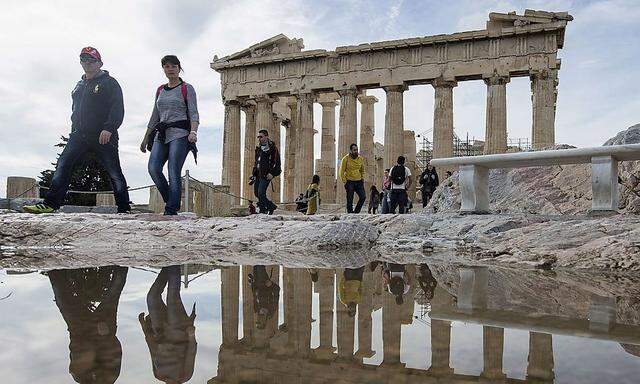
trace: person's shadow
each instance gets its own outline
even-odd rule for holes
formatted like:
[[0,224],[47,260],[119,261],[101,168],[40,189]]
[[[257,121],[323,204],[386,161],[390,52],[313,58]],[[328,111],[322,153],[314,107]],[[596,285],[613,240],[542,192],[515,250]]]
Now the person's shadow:
[[56,303],[68,328],[70,340],[69,348],[70,352],[69,372],[77,383],[114,383],[120,374],[122,355],[122,347],[116,335],[118,302],[125,284],[128,270],[126,267],[110,266],[111,267],[88,268],[72,270],[52,270],[47,273],[52,287]]
[[[147,295],[147,303],[149,314],[140,313],[138,317],[150,352],[154,375],[157,379],[170,384],[187,382],[193,376],[197,346],[194,323],[195,317],[195,302],[191,314],[187,315],[180,296],[181,280],[181,270],[180,266],[163,267],[151,287]],[[162,295],[167,286],[166,305],[163,300]]]

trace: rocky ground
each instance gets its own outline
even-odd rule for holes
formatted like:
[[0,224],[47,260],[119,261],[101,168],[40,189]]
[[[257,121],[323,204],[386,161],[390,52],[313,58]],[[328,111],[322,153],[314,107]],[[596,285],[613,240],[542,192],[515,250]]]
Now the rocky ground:
[[341,267],[358,266],[373,260],[391,260],[410,263],[431,260],[459,261],[469,263],[515,265],[536,268],[565,268],[640,271],[640,215],[619,215],[604,217],[514,214],[475,215],[467,216],[449,213],[397,215],[370,215],[264,216],[200,219],[182,216],[169,220],[153,214],[117,215],[85,214],[57,214],[34,216],[16,213],[0,214],[0,267],[30,267],[45,268],[116,264],[125,265],[163,265],[190,262],[232,264],[281,264],[287,266]]

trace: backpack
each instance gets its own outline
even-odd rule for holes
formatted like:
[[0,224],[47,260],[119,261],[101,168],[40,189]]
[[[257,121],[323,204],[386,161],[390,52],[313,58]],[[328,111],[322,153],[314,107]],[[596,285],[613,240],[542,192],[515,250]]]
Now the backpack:
[[390,174],[390,178],[394,184],[399,185],[405,184],[404,183],[406,178],[405,166],[401,165],[395,165],[391,170]]

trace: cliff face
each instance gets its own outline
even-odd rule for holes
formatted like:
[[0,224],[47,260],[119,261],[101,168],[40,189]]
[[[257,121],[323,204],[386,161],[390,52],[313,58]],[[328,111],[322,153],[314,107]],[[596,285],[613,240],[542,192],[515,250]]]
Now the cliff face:
[[[492,170],[490,174],[490,202],[492,211],[499,213],[529,213],[554,215],[561,214],[578,214],[588,212],[591,206],[591,164],[579,164],[548,167],[538,167],[498,170]],[[619,165],[620,187],[620,213],[640,214],[640,161],[622,162]],[[457,173],[445,180],[435,193],[427,209],[432,212],[457,212],[460,207],[460,192],[458,186]],[[609,139],[604,145],[615,145],[640,143],[640,124],[637,124]],[[568,146],[558,146],[557,150],[566,149]]]

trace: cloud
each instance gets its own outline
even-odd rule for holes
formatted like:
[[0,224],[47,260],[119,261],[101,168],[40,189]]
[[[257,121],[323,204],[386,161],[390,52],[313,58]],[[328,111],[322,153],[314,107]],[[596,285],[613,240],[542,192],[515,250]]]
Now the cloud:
[[[122,163],[129,185],[137,186],[151,183],[145,167],[148,157],[137,150],[148,120],[157,86],[166,81],[158,63],[164,54],[178,54],[185,68],[184,78],[196,87],[201,118],[200,159],[197,167],[190,159],[185,166],[196,178],[220,182],[223,115],[219,75],[208,66],[214,55],[225,56],[279,33],[304,39],[306,49],[331,49],[343,45],[484,28],[489,11],[522,11],[527,8],[570,12],[576,19],[568,25],[564,48],[559,55],[563,61],[560,79],[556,128],[558,141],[582,146],[599,145],[608,137],[638,121],[638,96],[632,79],[640,77],[640,69],[635,65],[640,53],[635,37],[640,33],[640,5],[634,1],[558,1],[550,5],[544,1],[511,1],[467,0],[459,2],[404,2],[400,0],[380,0],[369,2],[360,0],[319,2],[307,0],[222,1],[194,0],[179,2],[166,0],[137,2],[97,0],[89,6],[78,0],[70,0],[63,3],[40,1],[9,2],[0,15],[3,31],[0,35],[3,57],[0,68],[6,75],[0,87],[0,196],[5,194],[5,180],[8,175],[36,176],[56,158],[58,137],[69,132],[70,93],[81,74],[77,56],[81,46],[92,45],[100,49],[107,69],[121,83],[125,98],[125,120],[120,130]],[[485,85],[481,82],[461,82],[454,92],[454,123],[458,135],[484,138]],[[527,78],[518,78],[508,85],[508,127],[510,138],[530,136],[531,104]],[[431,129],[433,118],[433,89],[429,86],[416,86],[405,93],[405,127],[423,133]],[[383,90],[369,92],[379,98],[376,108],[376,141],[383,141],[385,98]],[[133,194],[135,202],[146,202],[146,191]],[[320,128],[321,114],[316,107],[316,129]],[[316,140],[319,157],[319,134]]]

